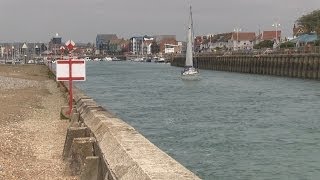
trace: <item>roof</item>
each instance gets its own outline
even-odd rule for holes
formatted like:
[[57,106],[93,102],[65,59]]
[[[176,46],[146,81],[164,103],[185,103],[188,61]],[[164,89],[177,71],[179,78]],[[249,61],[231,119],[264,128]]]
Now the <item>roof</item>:
[[98,34],[96,38],[97,41],[103,41],[104,42],[109,41],[114,39],[118,39],[116,34]]
[[272,40],[276,39],[276,36],[278,36],[278,38],[281,37],[281,31],[263,31],[262,35],[259,35],[260,39],[263,40]]
[[306,43],[316,41],[318,39],[317,34],[313,33],[314,34],[304,34],[298,37],[291,40],[290,41],[290,42],[297,43],[297,42],[302,43]]
[[251,41],[255,40],[256,37],[255,32],[233,32],[232,35],[232,39],[234,40],[243,41],[247,40]]
[[232,36],[232,33],[224,33],[220,34],[216,34],[208,38],[207,38],[205,42],[207,43],[211,41],[211,43],[222,42],[228,42],[228,40],[230,40]]
[[161,41],[163,39],[176,39],[176,35],[154,35],[154,36],[157,41]]

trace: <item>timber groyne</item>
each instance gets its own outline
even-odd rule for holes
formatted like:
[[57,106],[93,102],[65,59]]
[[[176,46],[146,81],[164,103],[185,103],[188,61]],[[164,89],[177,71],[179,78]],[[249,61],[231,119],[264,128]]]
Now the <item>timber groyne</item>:
[[[234,72],[255,74],[270,75],[291,77],[298,78],[314,79],[319,80],[320,78],[320,54],[310,54],[304,55],[272,55],[250,56],[199,56],[194,58],[194,62],[199,69],[203,69],[212,70]],[[173,57],[171,63],[172,66],[176,66],[183,67],[185,63],[185,57]]]

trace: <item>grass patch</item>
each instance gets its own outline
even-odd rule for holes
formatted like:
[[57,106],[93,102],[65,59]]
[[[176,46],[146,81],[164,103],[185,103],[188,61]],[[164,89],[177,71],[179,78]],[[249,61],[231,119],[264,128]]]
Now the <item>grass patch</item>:
[[60,114],[60,119],[63,120],[69,120],[69,117],[66,117],[61,111]]
[[56,77],[54,73],[52,71],[48,70],[48,77],[51,79],[55,79]]

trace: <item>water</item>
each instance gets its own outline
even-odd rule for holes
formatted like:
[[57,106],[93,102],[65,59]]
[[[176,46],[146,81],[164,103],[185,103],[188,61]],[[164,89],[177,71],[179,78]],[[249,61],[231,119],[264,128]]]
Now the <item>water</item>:
[[111,110],[145,136],[160,148],[203,179],[243,180],[252,179],[298,179],[320,179],[320,123],[319,119],[320,91],[320,85],[318,81],[305,80],[270,76],[255,75],[201,70],[201,81],[181,81],[179,74],[182,69],[165,64],[122,62],[88,62],[87,67],[87,81],[76,84],[100,104]]

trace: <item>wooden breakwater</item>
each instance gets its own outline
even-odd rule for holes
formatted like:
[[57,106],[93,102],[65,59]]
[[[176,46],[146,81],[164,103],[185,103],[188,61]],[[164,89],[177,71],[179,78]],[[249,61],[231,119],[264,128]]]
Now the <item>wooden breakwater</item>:
[[[248,56],[201,56],[195,57],[194,61],[196,65],[199,69],[203,69],[234,72],[255,74],[270,75],[282,76],[299,78],[316,79],[320,79],[320,54],[316,54],[310,55],[282,55]],[[185,57],[173,57],[171,63],[172,66],[176,66],[183,67],[185,63]]]

